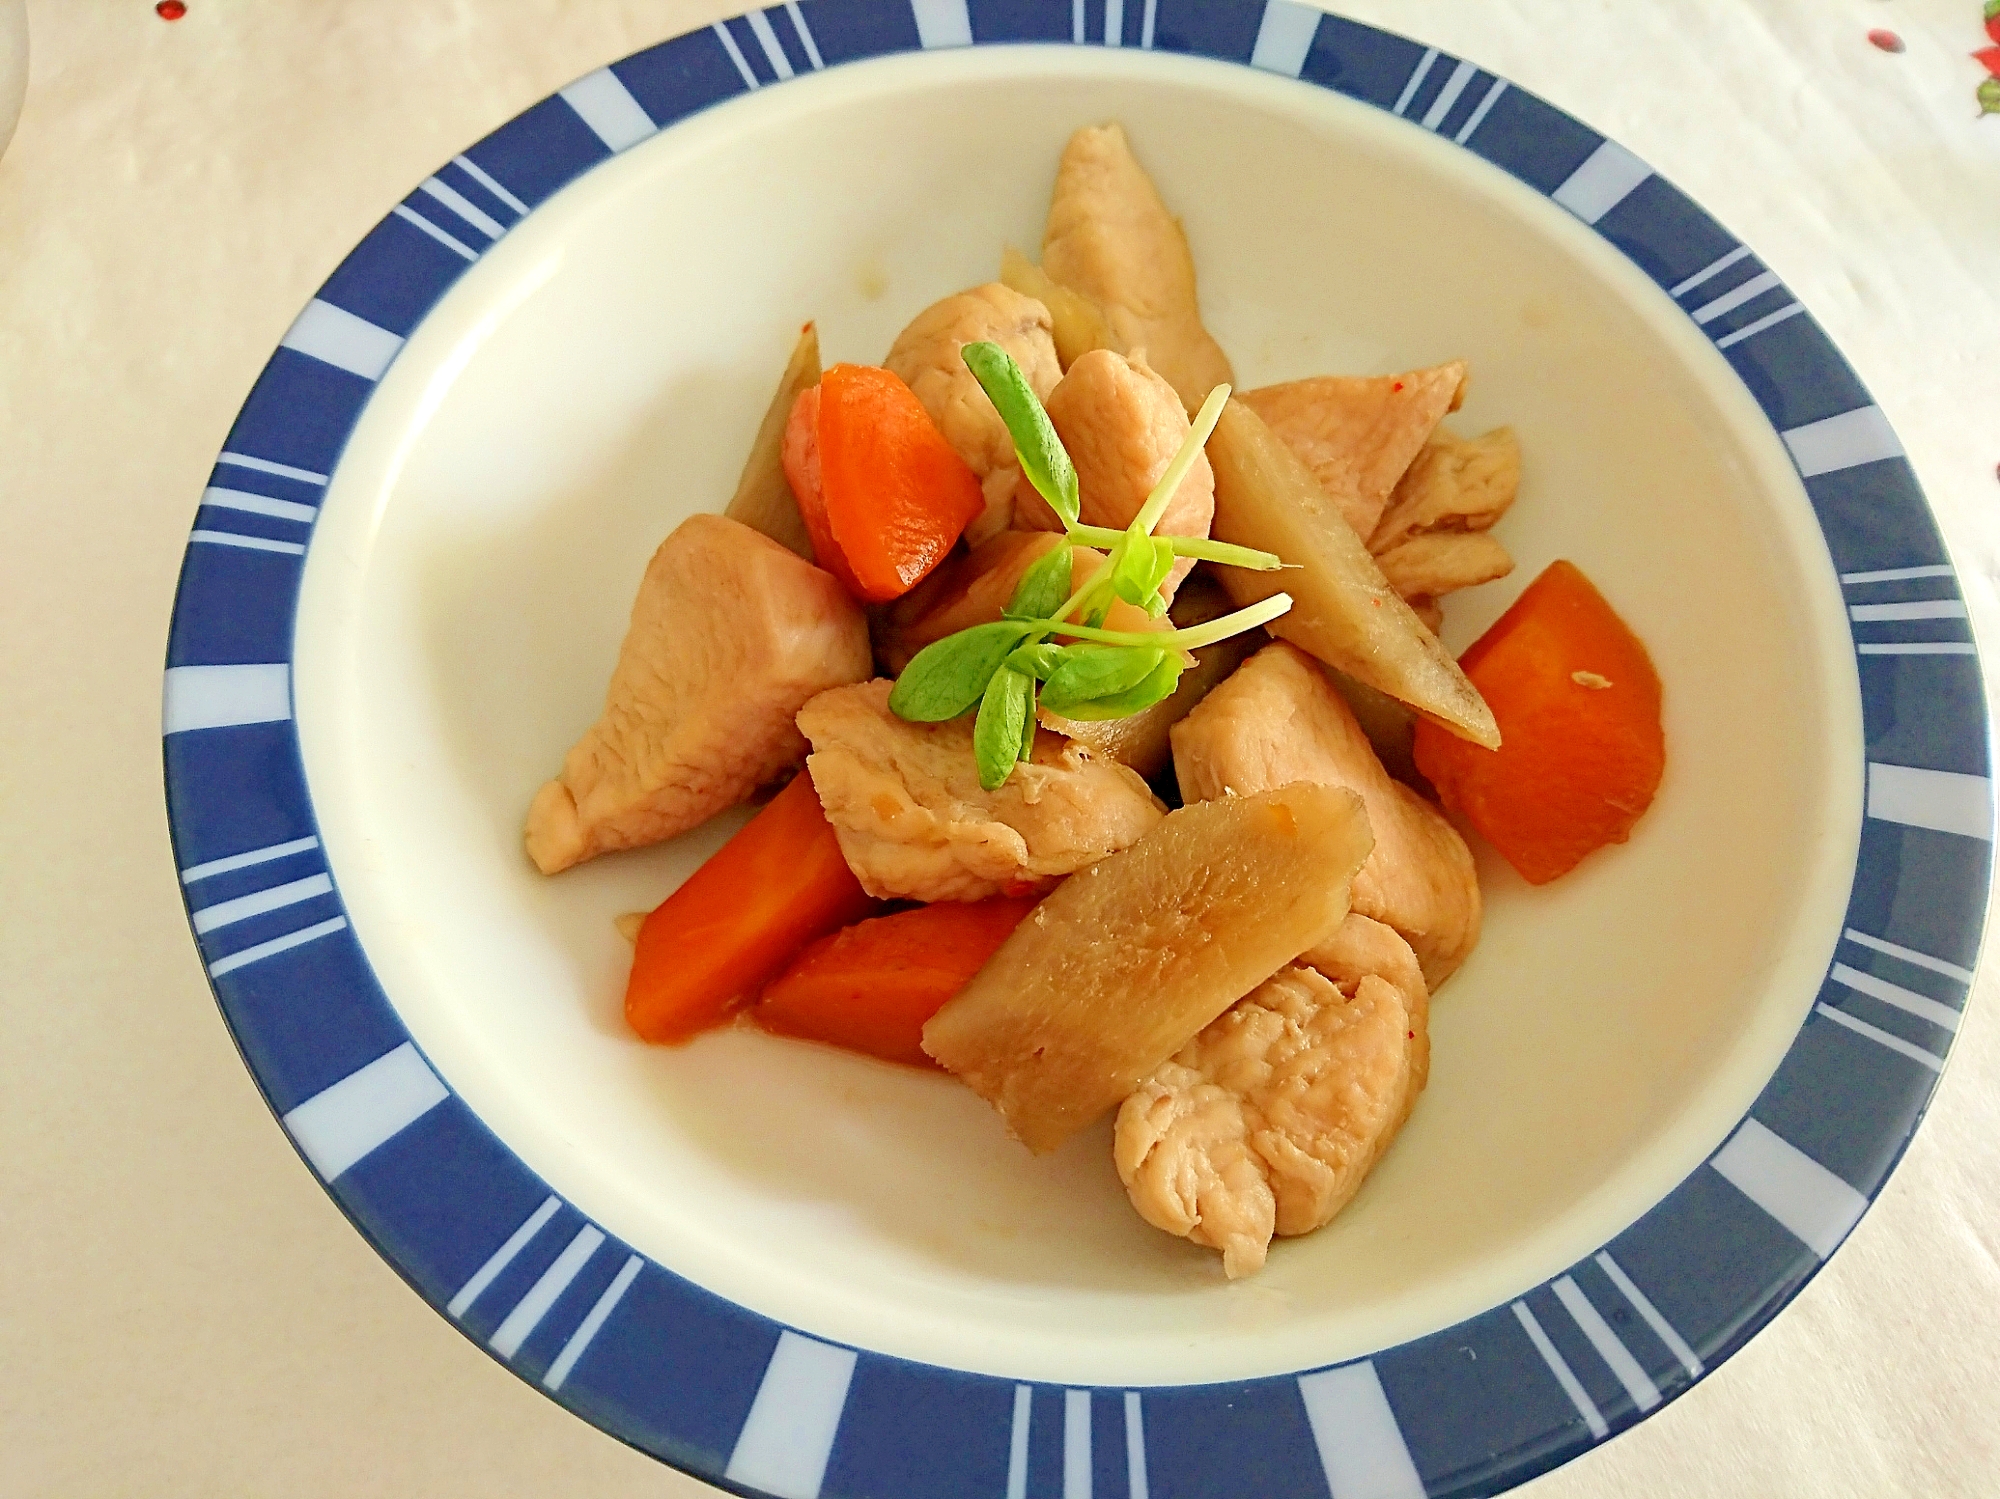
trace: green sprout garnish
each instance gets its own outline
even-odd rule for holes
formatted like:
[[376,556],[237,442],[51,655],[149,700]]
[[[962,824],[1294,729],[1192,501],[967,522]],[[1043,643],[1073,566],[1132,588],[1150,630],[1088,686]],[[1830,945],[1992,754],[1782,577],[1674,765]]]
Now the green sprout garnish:
[[[1032,751],[1038,705],[1075,720],[1115,719],[1139,712],[1175,692],[1183,666],[1183,653],[1267,623],[1292,607],[1289,595],[1280,592],[1251,606],[1189,629],[1135,632],[1106,629],[1102,623],[1114,600],[1122,599],[1157,620],[1167,609],[1161,590],[1177,559],[1185,557],[1266,572],[1284,566],[1276,555],[1209,539],[1151,535],[1221,415],[1230,387],[1216,386],[1196,415],[1184,442],[1126,530],[1082,524],[1076,471],[1041,403],[1015,361],[995,343],[965,345],[962,356],[1009,430],[1024,475],[1066,526],[1059,543],[1028,569],[998,622],[970,627],[924,647],[908,664],[890,693],[890,709],[909,722],[944,722],[976,709],[974,748],[982,788],[996,790]],[[1107,548],[1107,558],[1080,585],[1073,576],[1074,547]]]

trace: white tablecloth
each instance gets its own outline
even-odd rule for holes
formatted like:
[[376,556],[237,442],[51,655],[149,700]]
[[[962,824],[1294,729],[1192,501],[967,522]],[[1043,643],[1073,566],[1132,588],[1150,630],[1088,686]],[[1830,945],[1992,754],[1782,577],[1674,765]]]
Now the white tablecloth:
[[[196,0],[171,24],[142,0],[35,0],[31,85],[19,133],[0,164],[0,684],[0,1142],[0,1493],[30,1495],[691,1495],[709,1491],[592,1430],[498,1367],[419,1301],[349,1227],[277,1131],[231,1047],[192,951],[166,847],[157,710],[165,626],[194,502],[240,400],[297,309],[358,236],[439,161],[578,74],[733,8],[717,1]],[[2000,659],[2000,116],[1978,119],[1980,0],[1364,1],[1351,13],[1429,41],[1537,91],[1638,152],[1751,244],[1819,317],[1893,420],[1942,519],[1990,665]],[[1989,962],[1932,1112],[1883,1198],[1820,1277],[1746,1350],[1662,1414],[1532,1486],[1534,1496],[1970,1496],[2000,1493],[2000,1042]],[[1870,44],[1871,27],[1899,33],[1900,54]]]

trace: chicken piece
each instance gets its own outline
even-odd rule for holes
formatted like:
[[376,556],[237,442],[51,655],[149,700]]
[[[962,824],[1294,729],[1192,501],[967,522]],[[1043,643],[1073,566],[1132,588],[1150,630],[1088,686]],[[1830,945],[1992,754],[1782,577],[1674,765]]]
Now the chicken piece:
[[1431,993],[1455,971],[1478,939],[1482,907],[1473,860],[1462,838],[1438,810],[1383,770],[1352,710],[1309,656],[1283,641],[1263,649],[1206,698],[1171,733],[1177,777],[1184,798],[1190,802],[1306,781],[1351,788],[1364,798],[1376,846],[1354,881],[1351,908],[1395,929],[1414,950]]
[[525,840],[528,854],[549,875],[602,853],[664,841],[737,803],[804,757],[806,745],[793,720],[804,703],[829,688],[866,679],[872,667],[866,620],[834,577],[749,527],[719,515],[698,514],[683,522],[656,550],[641,583],[600,719],[567,755],[560,776],[541,787],[529,809]]
[[966,343],[995,342],[1015,360],[1038,397],[1046,400],[1061,376],[1048,308],[996,281],[943,299],[918,314],[894,342],[883,364],[910,386],[947,439],[980,480],[987,507],[965,530],[967,542],[974,546],[1008,527],[1019,469],[1012,441],[1000,416],[960,355]]
[[1454,361],[1435,367],[1376,377],[1323,376],[1246,391],[1240,398],[1302,458],[1360,538],[1368,540],[1380,521],[1391,494],[1444,415],[1460,406],[1466,378],[1465,362]]
[[1411,536],[1430,531],[1480,531],[1490,528],[1509,508],[1517,495],[1520,473],[1520,449],[1511,428],[1497,428],[1473,439],[1462,439],[1440,426],[1396,485],[1390,501],[1368,542],[1370,551],[1380,556]]
[[[1191,424],[1174,389],[1143,362],[1106,350],[1094,350],[1077,359],[1046,400],[1046,410],[1078,474],[1081,522],[1121,530],[1129,526],[1187,438]],[[1205,454],[1198,454],[1178,485],[1154,529],[1156,534],[1207,537],[1214,512],[1214,475]],[[1024,476],[1015,491],[1014,524],[1021,529],[1061,530],[1062,521]],[[1161,591],[1169,600],[1194,561],[1180,558]]]
[[1184,231],[1133,154],[1121,126],[1115,124],[1079,129],[1069,140],[1062,155],[1045,230],[1042,269],[1050,279],[1080,294],[1097,307],[1114,345],[1120,352],[1143,355],[1177,392],[1188,412],[1195,411],[1215,385],[1233,380],[1228,359],[1200,322],[1194,266]]
[[1443,621],[1442,607],[1434,597],[1427,595],[1416,595],[1407,600],[1412,612],[1428,631],[1435,635],[1440,632]]
[[1412,536],[1377,557],[1378,566],[1392,587],[1407,600],[1420,597],[1439,598],[1446,594],[1504,577],[1514,569],[1513,558],[1499,541],[1484,532],[1432,532]]
[[798,727],[813,745],[807,766],[850,865],[867,892],[882,899],[968,900],[1051,889],[1058,879],[1132,843],[1161,820],[1166,810],[1134,772],[1053,734],[1038,733],[1033,762],[1019,765],[997,791],[980,788],[969,716],[942,725],[906,722],[888,709],[889,680],[877,680],[822,693],[798,713]]
[[1409,1016],[1399,990],[1379,977],[1363,976],[1349,998],[1317,971],[1293,967],[1282,970],[1218,1018],[1141,1084],[1118,1110],[1113,1160],[1137,1212],[1155,1227],[1221,1251],[1225,1275],[1234,1280],[1262,1268],[1272,1233],[1294,1237],[1322,1227],[1351,1200],[1409,1112],[1413,1089]]
[[1428,1027],[1429,989],[1412,948],[1393,928],[1352,911],[1331,937],[1299,956],[1298,965],[1315,970],[1351,998],[1362,978],[1372,975],[1392,985],[1400,993],[1410,1020],[1412,1083],[1410,1103],[1427,1084],[1430,1056]]

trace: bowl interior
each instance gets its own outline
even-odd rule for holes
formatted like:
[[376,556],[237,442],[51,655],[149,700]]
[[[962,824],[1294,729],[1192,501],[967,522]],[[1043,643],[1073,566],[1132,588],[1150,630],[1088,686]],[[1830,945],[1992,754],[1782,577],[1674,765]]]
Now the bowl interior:
[[[1837,933],[1859,830],[1859,703],[1837,588],[1801,488],[1765,420],[1699,331],[1637,269],[1543,198],[1410,124],[1307,86],[1201,60],[1064,49],[990,49],[845,67],[728,103],[635,148],[576,183],[490,250],[415,333],[382,383],[337,470],[309,555],[296,639],[296,708],[321,834],[358,934],[403,1019],[452,1086],[552,1186],[635,1247],[720,1294],[819,1335],[913,1358],[1046,1381],[1140,1384],[1238,1378],[1325,1364],[1435,1329],[1505,1299],[1596,1248],[1692,1170],[1746,1108],[1805,1013]],[[1208,319],[1247,386],[1324,371],[1382,372],[1464,355],[1475,373],[1459,430],[1513,424],[1526,454],[1522,500],[1500,530],[1520,570],[1448,605],[1447,639],[1462,648],[1548,560],[1575,559],[1649,643],[1665,683],[1669,764],[1660,798],[1631,841],[1538,891],[1485,855],[1486,937],[1434,1008],[1432,1083],[1395,1149],[1331,1228],[1278,1248],[1261,1277],[1226,1286],[1213,1256],[1145,1227],[1123,1199],[1102,1125],[1042,1161],[1007,1140],[994,1113],[957,1084],[751,1033],[724,1032],[677,1050],[637,1043],[619,1014],[627,950],[611,918],[654,903],[741,823],[734,813],[675,843],[542,879],[518,844],[527,799],[594,714],[649,552],[682,517],[725,500],[799,322],[817,318],[828,358],[873,362],[921,306],[993,275],[1003,243],[1036,246],[1058,149],[1077,124],[1119,118],[1191,235]]]

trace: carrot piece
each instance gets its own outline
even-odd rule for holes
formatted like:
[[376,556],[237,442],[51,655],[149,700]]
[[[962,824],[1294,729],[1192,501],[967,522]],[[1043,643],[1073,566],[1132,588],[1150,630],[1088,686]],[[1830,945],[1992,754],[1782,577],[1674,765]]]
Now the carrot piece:
[[985,507],[979,481],[941,433],[917,397],[896,374],[879,368],[837,363],[795,402],[785,439],[783,463],[820,561],[865,602],[887,602],[907,592],[945,557],[966,525]]
[[774,1033],[825,1042],[893,1062],[926,1068],[937,1066],[920,1046],[923,1026],[944,1003],[958,993],[1036,904],[1038,899],[1000,897],[972,903],[942,902],[860,922],[809,945],[765,991],[751,1018]]
[[1417,768],[1434,784],[1446,807],[1463,815],[1531,884],[1543,884],[1567,872],[1597,847],[1625,840],[1654,797],[1665,767],[1660,682],[1644,646],[1577,567],[1566,561],[1552,563],[1459,661],[1494,714],[1502,736],[1498,750],[1486,750],[1422,720],[1417,726],[1414,751]]
[[647,916],[638,936],[626,996],[627,1023],[647,1041],[677,1043],[724,1022],[739,1004],[749,1000],[807,942],[859,918],[875,908],[847,864],[808,774],[801,773],[685,882]]
[[851,594],[860,597],[860,587],[834,537],[828,516],[822,476],[818,428],[822,397],[821,385],[816,383],[803,389],[794,401],[784,435],[781,458],[787,482],[796,500],[813,547],[816,563],[833,574]]

